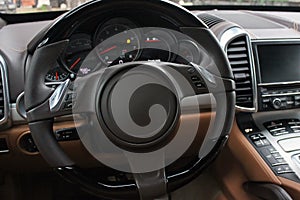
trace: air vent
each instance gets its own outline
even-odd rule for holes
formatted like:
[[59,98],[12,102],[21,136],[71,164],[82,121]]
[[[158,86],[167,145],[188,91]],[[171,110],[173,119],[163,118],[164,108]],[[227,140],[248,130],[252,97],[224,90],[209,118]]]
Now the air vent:
[[2,129],[3,125],[7,125],[8,119],[8,107],[9,109],[8,101],[9,97],[8,94],[7,75],[7,71],[6,64],[2,56],[0,54],[0,124]]
[[210,28],[216,25],[217,24],[226,21],[216,16],[210,14],[204,13],[203,14],[199,14],[198,17],[199,18]]
[[3,70],[0,70],[0,121],[4,119],[5,117],[5,101],[4,88],[4,84],[3,84],[4,82],[2,76],[3,78],[2,74],[3,76]]
[[253,102],[253,87],[250,67],[249,50],[249,49],[246,36],[241,36],[236,38],[229,43],[227,47],[227,54],[233,73],[236,84],[236,105],[243,108],[248,108],[250,109],[254,107]]

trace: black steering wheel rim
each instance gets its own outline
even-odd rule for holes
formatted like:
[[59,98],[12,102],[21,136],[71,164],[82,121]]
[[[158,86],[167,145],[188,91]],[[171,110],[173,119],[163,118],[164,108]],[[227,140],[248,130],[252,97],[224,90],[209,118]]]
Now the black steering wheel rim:
[[[115,6],[123,3],[123,0],[116,0],[112,1],[106,0],[100,0],[87,3],[65,14],[54,22],[46,29],[39,34],[30,44],[28,48],[32,56],[27,76],[25,88],[25,101],[31,133],[42,155],[53,168],[66,179],[79,184],[86,190],[100,196],[114,198],[124,198],[124,196],[134,198],[138,197],[138,188],[134,183],[125,185],[109,185],[98,182],[93,182],[85,177],[80,168],[76,167],[75,163],[64,153],[54,138],[52,129],[53,121],[53,117],[49,116],[41,117],[38,111],[41,109],[46,112],[50,112],[46,105],[47,101],[53,92],[53,90],[44,85],[44,76],[47,72],[49,68],[43,68],[39,67],[39,63],[44,62],[46,66],[50,66],[64,49],[68,42],[67,38],[72,34],[72,29],[65,27],[76,27],[79,23],[81,18],[101,10],[111,11]],[[131,7],[137,8],[141,7],[153,10],[161,14],[167,13],[171,20],[176,22],[181,31],[201,43],[213,57],[219,69],[222,78],[232,83],[233,77],[228,63],[223,52],[217,43],[216,39],[203,23],[188,11],[174,4],[165,1],[147,0],[129,0],[123,8],[124,9]],[[170,174],[166,175],[168,182],[168,191],[172,191],[187,183],[197,176],[217,155],[226,142],[230,131],[234,116],[235,97],[234,86],[229,86],[225,96],[228,103],[225,116],[229,121],[222,128],[219,140],[216,143],[212,151],[205,157],[196,161],[185,169],[180,173]],[[204,42],[201,38],[207,38]]]

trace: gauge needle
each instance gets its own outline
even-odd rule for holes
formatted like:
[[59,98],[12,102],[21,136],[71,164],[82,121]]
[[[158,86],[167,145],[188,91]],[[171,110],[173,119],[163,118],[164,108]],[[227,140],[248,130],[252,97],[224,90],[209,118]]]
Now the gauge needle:
[[81,60],[81,58],[79,58],[70,66],[70,70],[72,70]]
[[106,49],[101,52],[100,51],[100,55],[102,55],[118,47],[115,45],[111,47]]
[[160,42],[160,40],[147,40],[144,42],[151,43]]
[[56,72],[55,75],[56,80],[58,80],[59,76],[58,78],[58,72]]

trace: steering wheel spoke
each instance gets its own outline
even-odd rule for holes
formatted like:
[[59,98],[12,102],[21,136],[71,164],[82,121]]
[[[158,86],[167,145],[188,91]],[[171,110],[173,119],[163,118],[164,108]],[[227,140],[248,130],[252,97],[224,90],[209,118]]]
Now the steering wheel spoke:
[[169,196],[167,190],[167,179],[165,169],[163,168],[164,169],[156,170],[156,171],[139,174],[133,174],[135,179],[135,182],[139,191],[140,199],[143,200],[169,200]]
[[71,82],[68,78],[67,80],[57,87],[51,95],[46,101],[39,105],[27,111],[27,116],[30,121],[36,121],[45,120],[66,115],[68,115],[72,114],[72,109],[75,97],[76,97],[75,93],[70,90],[70,86]]

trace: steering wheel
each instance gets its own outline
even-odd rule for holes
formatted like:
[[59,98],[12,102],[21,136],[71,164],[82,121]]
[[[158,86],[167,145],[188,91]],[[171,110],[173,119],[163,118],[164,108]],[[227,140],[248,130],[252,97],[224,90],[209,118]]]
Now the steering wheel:
[[[128,198],[152,199],[159,198],[168,198],[168,193],[189,182],[199,174],[217,155],[226,142],[233,122],[235,110],[235,86],[232,73],[225,55],[214,36],[204,24],[187,10],[175,4],[166,1],[148,0],[128,0],[125,5],[123,0],[97,0],[86,3],[66,13],[56,20],[33,39],[28,48],[30,60],[26,77],[25,92],[25,103],[28,120],[32,136],[42,156],[56,172],[66,179],[81,186],[85,190],[101,197],[117,199]],[[53,66],[68,44],[68,39],[72,32],[81,22],[99,14],[127,10],[132,8],[145,11],[150,10],[168,19],[177,25],[180,29],[173,33],[193,40],[203,51],[202,63],[194,63],[178,64],[167,62],[139,61],[119,64],[109,67],[101,68],[85,76],[66,80],[56,88],[50,88],[45,83],[45,76],[49,69]],[[113,184],[103,183],[88,176],[76,164],[62,149],[54,137],[53,128],[54,118],[59,116],[73,114],[78,134],[86,149],[101,163],[113,169],[132,174],[135,181]],[[203,141],[197,143],[196,158],[193,163],[188,163],[175,172],[166,171],[167,167],[171,165],[184,154],[195,141],[198,133],[201,128],[200,111],[209,109],[215,112],[215,120],[211,123]],[[64,106],[66,97],[75,93],[72,108]],[[102,155],[103,151],[119,155],[117,161]],[[79,125],[82,121],[86,121],[84,126]]]

